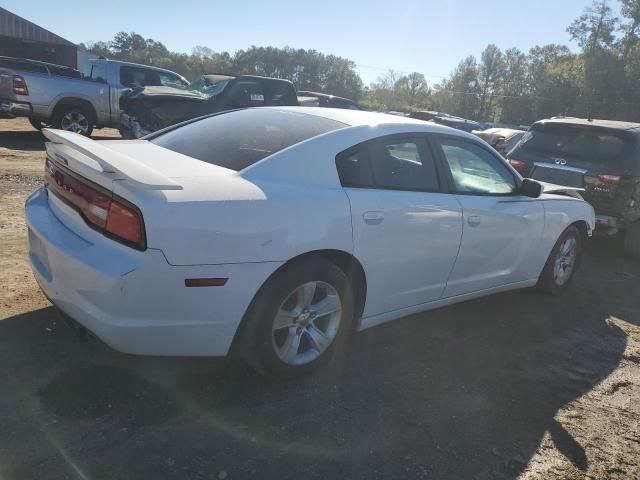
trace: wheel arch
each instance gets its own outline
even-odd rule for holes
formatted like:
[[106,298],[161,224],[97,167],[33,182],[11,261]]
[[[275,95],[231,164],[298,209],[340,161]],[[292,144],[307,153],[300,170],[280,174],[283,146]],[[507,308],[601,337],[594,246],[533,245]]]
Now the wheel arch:
[[94,125],[97,121],[97,113],[93,104],[89,101],[85,99],[77,97],[64,97],[57,101],[52,111],[51,115],[51,119],[55,118],[62,108],[67,107],[73,106],[77,107],[81,107],[85,109],[93,116]]
[[342,250],[328,249],[323,249],[306,252],[293,257],[284,263],[268,276],[254,295],[246,310],[238,327],[232,343],[231,350],[236,350],[244,337],[251,334],[244,330],[250,330],[244,328],[247,324],[247,317],[260,293],[270,280],[286,269],[296,264],[301,264],[314,258],[320,258],[332,263],[342,270],[348,278],[354,293],[355,305],[355,320],[354,325],[357,325],[363,313],[367,294],[367,288],[366,275],[363,267],[360,261],[350,253]]

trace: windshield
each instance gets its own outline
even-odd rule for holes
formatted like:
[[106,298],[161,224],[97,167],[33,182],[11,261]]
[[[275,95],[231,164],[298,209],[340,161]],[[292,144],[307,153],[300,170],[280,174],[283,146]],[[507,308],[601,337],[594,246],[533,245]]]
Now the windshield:
[[618,164],[626,158],[625,154],[633,148],[633,136],[617,130],[578,125],[551,125],[535,125],[530,131],[525,134],[521,142],[514,152],[525,152],[549,159],[557,157],[572,161],[572,163],[579,164],[593,163],[598,164]]
[[215,96],[222,92],[227,85],[231,79],[213,80],[204,76],[199,78],[186,88],[197,91],[209,97]]

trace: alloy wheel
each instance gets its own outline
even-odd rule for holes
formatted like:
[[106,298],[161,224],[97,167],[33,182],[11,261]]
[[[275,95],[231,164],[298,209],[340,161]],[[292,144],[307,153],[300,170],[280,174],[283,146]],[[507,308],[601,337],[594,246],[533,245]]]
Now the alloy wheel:
[[575,238],[570,236],[564,240],[561,244],[555,259],[554,268],[554,280],[557,285],[561,286],[567,283],[571,276],[575,267],[577,255],[577,242]]
[[342,313],[342,305],[339,294],[334,287],[327,283],[319,281],[312,281],[299,286],[286,297],[277,312],[272,324],[272,343],[277,356],[285,363],[291,365],[304,365],[314,361],[332,344],[338,332]]

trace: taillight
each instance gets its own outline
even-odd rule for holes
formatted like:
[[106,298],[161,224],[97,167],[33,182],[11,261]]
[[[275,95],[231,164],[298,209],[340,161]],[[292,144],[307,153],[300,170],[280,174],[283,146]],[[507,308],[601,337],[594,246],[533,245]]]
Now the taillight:
[[140,214],[135,210],[114,199],[111,202],[106,221],[106,231],[133,244],[140,246],[144,246],[144,238]]
[[19,95],[28,96],[29,94],[28,88],[26,82],[22,76],[18,75],[13,75],[13,93]]
[[509,163],[517,170],[521,173],[524,173],[527,167],[527,166],[526,162],[520,160],[512,159],[508,159]]
[[143,219],[141,214],[135,206],[97,185],[76,175],[47,159],[45,170],[45,178],[50,187],[79,211],[88,225],[108,235],[121,242],[138,249],[142,250],[146,248]]
[[615,185],[620,183],[622,179],[622,177],[618,175],[613,175],[601,174],[597,176],[598,180],[602,182],[603,183],[611,184]]

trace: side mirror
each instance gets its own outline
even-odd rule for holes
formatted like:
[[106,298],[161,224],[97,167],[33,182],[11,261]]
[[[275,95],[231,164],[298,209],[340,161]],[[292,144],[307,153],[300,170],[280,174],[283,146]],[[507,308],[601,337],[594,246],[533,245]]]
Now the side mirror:
[[538,198],[542,195],[543,188],[542,184],[536,181],[531,179],[525,178],[521,185],[521,193],[526,196],[533,198]]

